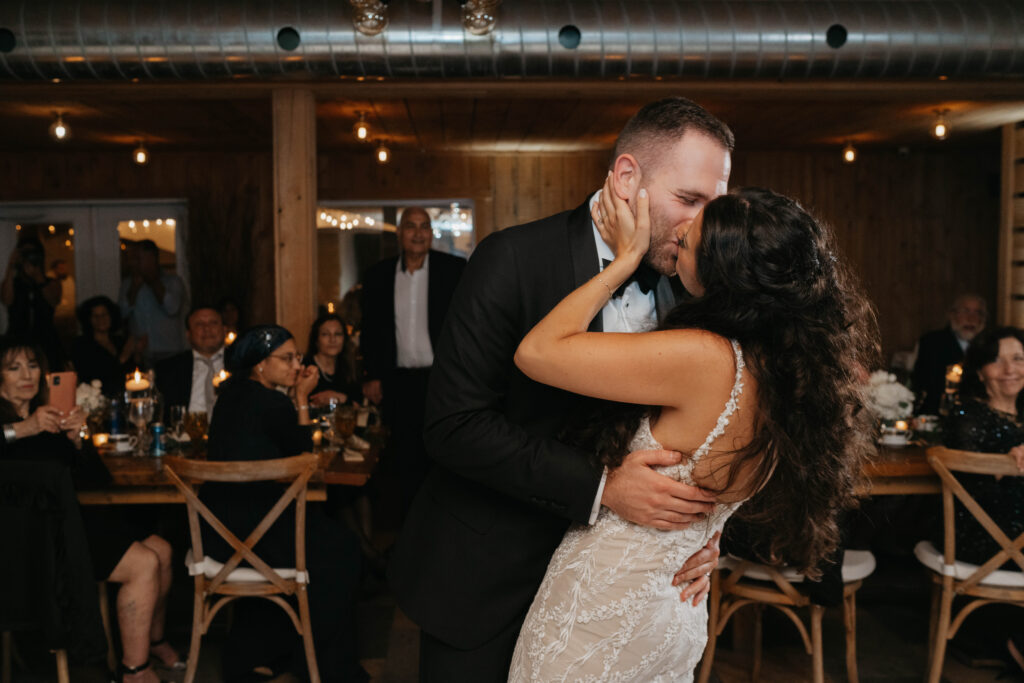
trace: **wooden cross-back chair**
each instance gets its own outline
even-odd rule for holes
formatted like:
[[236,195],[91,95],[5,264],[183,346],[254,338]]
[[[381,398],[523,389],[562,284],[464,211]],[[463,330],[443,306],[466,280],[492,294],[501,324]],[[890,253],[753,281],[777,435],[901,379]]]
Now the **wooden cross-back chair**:
[[[929,541],[920,541],[915,548],[915,556],[933,572],[933,592],[929,643],[930,649],[929,682],[936,683],[940,680],[947,642],[953,638],[967,617],[977,609],[986,605],[1000,603],[1024,607],[1024,532],[1012,540],[1004,533],[985,510],[986,501],[976,500],[964,487],[954,473],[968,473],[988,475],[1022,476],[1013,459],[1007,455],[954,450],[941,447],[928,448],[928,461],[942,481],[944,548],[940,551]],[[980,566],[956,560],[954,500],[958,500],[999,546],[999,551]],[[953,602],[957,596],[971,598],[953,617]],[[1014,562],[1017,568],[1013,570],[999,569],[1007,562]]]
[[[822,637],[822,623],[825,607],[814,603],[809,596],[799,591],[796,586],[805,580],[804,576],[791,567],[774,567],[727,555],[712,574],[709,601],[708,639],[697,682],[708,683],[713,664],[717,640],[732,617],[741,609],[748,606],[754,606],[753,656],[751,681],[759,681],[762,655],[762,613],[765,606],[773,607],[787,616],[799,632],[806,652],[812,657],[812,680],[816,683],[824,683],[824,663]],[[874,556],[869,551],[847,550],[843,554],[842,576],[844,625],[846,634],[846,662],[848,683],[858,683],[856,654],[856,593],[865,578],[873,572],[876,565]],[[808,627],[796,610],[807,607],[810,618]]]
[[[186,499],[192,548],[185,560],[195,580],[193,625],[185,681],[192,683],[196,673],[201,638],[221,608],[240,597],[263,597],[277,604],[286,612],[303,641],[310,679],[314,683],[319,683],[309,612],[305,550],[305,517],[307,488],[310,477],[317,471],[319,460],[317,455],[309,453],[287,458],[253,461],[208,462],[175,457],[164,457],[164,471]],[[244,541],[233,535],[197,496],[197,485],[207,481],[244,483],[281,480],[291,484]],[[286,569],[273,568],[256,555],[252,549],[293,501],[295,505],[295,567]],[[200,517],[230,545],[234,552],[226,563],[222,564],[203,554]],[[282,596],[296,596],[299,614]],[[252,567],[238,567],[243,560]]]

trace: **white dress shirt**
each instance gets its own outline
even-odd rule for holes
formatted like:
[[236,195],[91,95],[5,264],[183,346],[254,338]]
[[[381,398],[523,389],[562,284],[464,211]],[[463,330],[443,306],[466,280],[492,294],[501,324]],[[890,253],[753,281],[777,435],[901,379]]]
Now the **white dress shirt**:
[[412,272],[404,269],[404,259],[400,257],[396,266],[394,302],[397,358],[397,366],[403,368],[421,368],[433,366],[433,355],[429,332],[428,303],[429,253],[425,258],[422,267]]
[[[625,289],[621,297],[612,297],[602,309],[601,313],[604,332],[640,332],[652,330],[657,325],[657,314],[654,291],[644,294],[637,282],[631,282]],[[615,256],[611,249],[602,239],[596,225],[591,222],[598,255],[598,270],[604,270],[602,259],[614,260]],[[589,521],[591,525],[596,521],[607,476],[606,467],[599,485]],[[590,207],[600,198],[600,190],[592,197]]]
[[212,412],[213,405],[207,405],[207,385],[211,386],[214,378],[224,367],[224,349],[222,348],[209,359],[212,365],[212,375],[210,366],[205,362],[206,357],[193,349],[192,381],[190,398],[188,408],[188,412],[206,412],[209,416]]

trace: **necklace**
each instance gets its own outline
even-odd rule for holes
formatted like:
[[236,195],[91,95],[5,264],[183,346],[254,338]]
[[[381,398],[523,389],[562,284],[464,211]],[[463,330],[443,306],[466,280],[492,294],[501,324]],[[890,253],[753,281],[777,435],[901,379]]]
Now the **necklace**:
[[[320,354],[315,354],[313,358],[314,362],[322,376],[329,382],[333,382],[334,373],[329,373],[325,370],[318,357]],[[336,373],[337,366],[335,366],[335,371]]]

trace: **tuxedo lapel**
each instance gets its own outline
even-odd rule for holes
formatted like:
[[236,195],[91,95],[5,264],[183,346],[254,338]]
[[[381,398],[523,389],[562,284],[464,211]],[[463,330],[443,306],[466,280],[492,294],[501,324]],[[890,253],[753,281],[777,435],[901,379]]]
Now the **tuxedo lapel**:
[[[577,288],[584,284],[597,274],[600,270],[596,244],[594,238],[589,209],[590,197],[568,216],[568,229],[573,282],[573,289]],[[588,329],[593,332],[603,331],[602,316],[600,312],[594,319]]]

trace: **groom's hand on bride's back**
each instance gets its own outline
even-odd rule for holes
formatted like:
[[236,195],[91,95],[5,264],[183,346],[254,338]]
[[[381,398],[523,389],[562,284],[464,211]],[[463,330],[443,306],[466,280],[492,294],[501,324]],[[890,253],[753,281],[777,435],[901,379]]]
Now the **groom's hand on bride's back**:
[[623,518],[640,525],[666,530],[684,529],[694,522],[703,519],[713,508],[714,494],[700,488],[684,484],[655,471],[652,467],[677,465],[681,461],[682,455],[675,451],[659,450],[634,451],[626,456],[620,466],[609,471],[600,502]]

